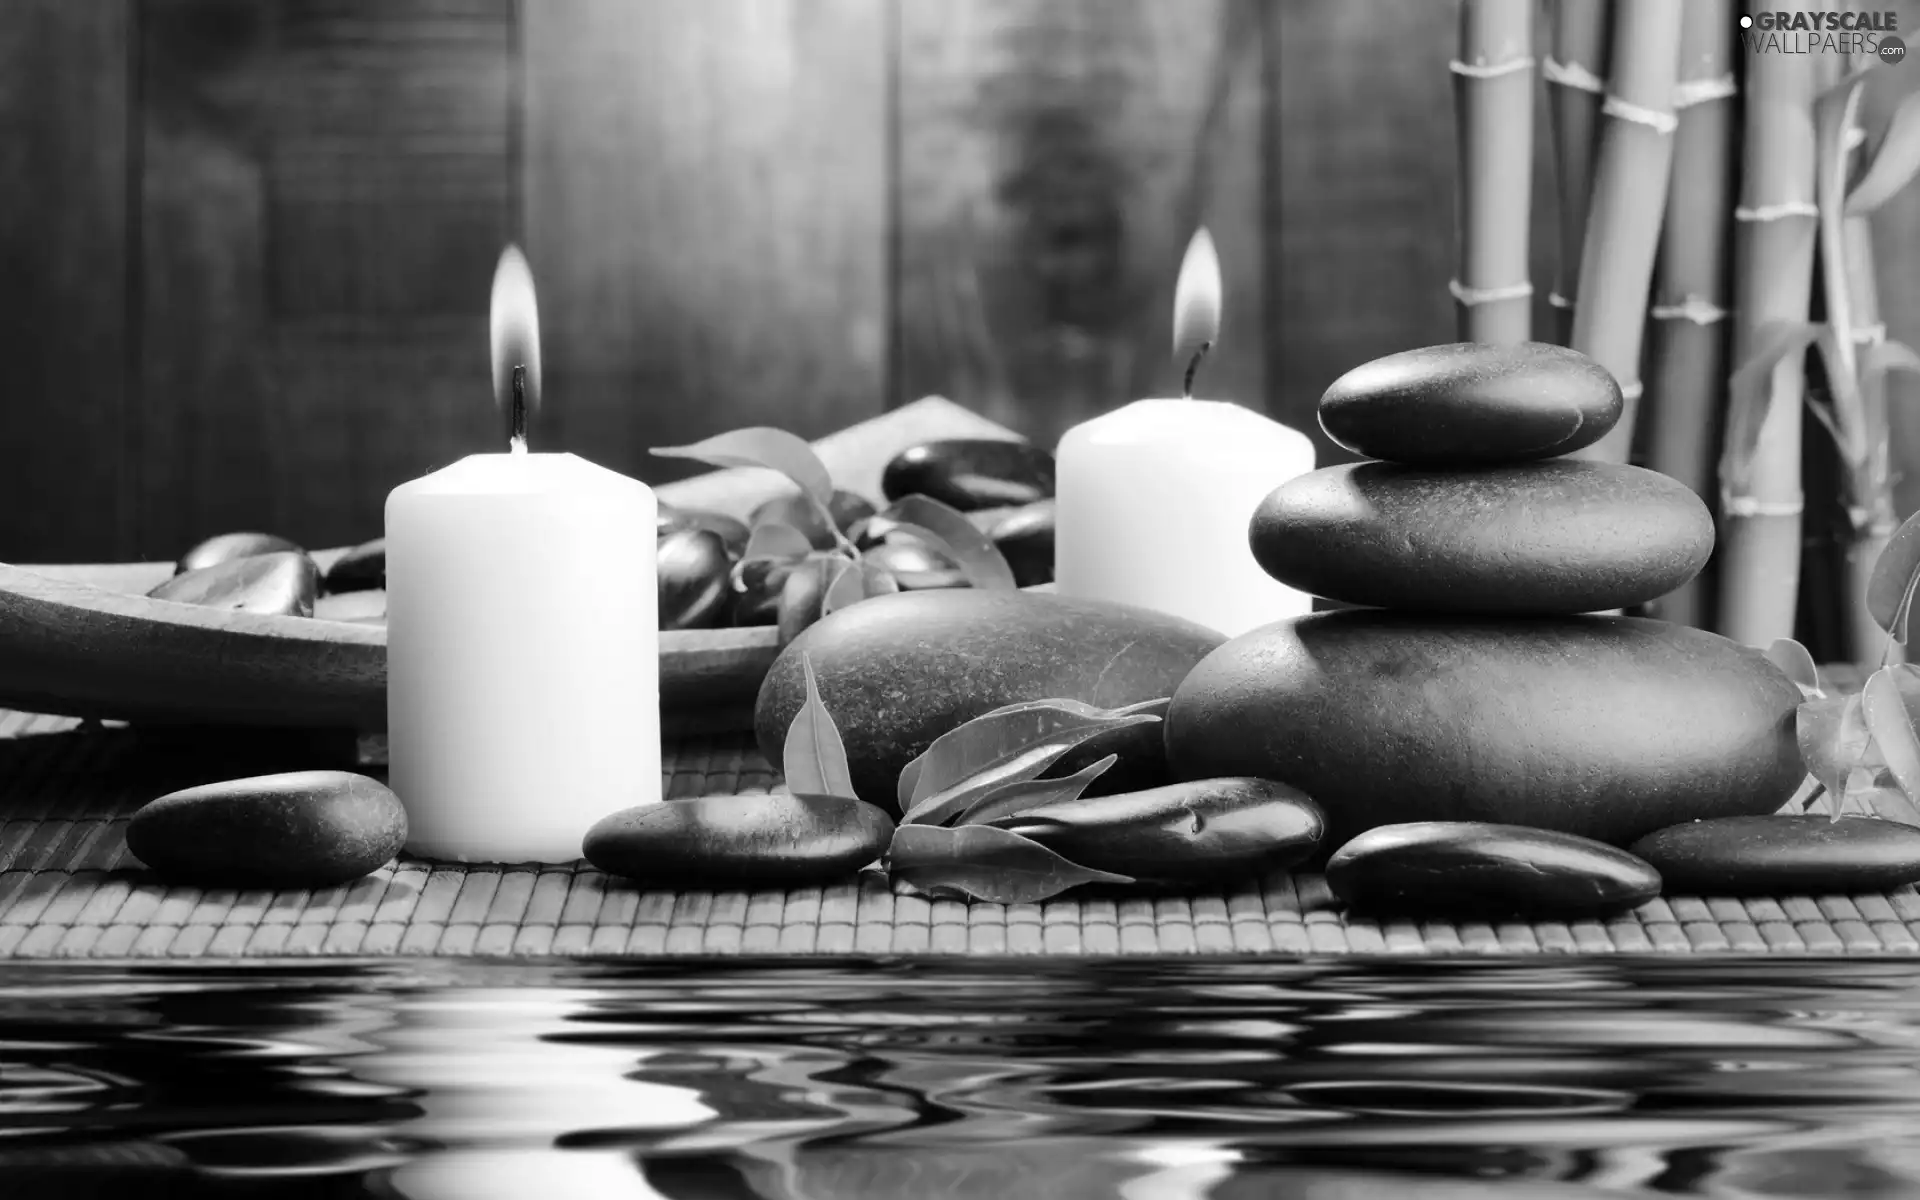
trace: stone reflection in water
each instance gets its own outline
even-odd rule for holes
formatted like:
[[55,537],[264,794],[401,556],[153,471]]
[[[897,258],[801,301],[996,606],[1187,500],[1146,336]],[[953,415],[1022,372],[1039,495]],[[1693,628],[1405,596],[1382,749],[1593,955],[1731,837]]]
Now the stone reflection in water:
[[619,1200],[660,1200],[627,1151],[556,1148],[556,1138],[594,1130],[665,1131],[695,1127],[718,1117],[695,1090],[640,1078],[649,1051],[551,1040],[569,1029],[594,993],[565,989],[461,988],[434,993],[406,993],[396,1000],[393,1026],[364,1038],[379,1048],[353,1062],[353,1073],[366,1081],[413,1091],[422,1116],[397,1126],[393,1132],[435,1147],[391,1173],[386,1185],[405,1200],[535,1200],[543,1196],[591,1196]]

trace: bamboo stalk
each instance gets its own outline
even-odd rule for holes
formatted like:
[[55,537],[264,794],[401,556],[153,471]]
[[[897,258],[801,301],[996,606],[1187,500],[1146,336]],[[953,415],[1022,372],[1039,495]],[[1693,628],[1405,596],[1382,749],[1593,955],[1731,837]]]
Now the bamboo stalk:
[[1551,0],[1551,51],[1541,71],[1547,83],[1553,136],[1559,218],[1559,239],[1554,287],[1549,298],[1558,318],[1554,339],[1562,345],[1570,341],[1592,183],[1596,141],[1607,71],[1611,0]]
[[[1815,139],[1812,107],[1816,83],[1815,55],[1755,52],[1747,57],[1740,207],[1736,209],[1735,304],[1732,357],[1737,371],[1759,348],[1761,331],[1774,321],[1801,327],[1809,317],[1817,216]],[[1793,636],[1800,569],[1803,498],[1800,478],[1802,413],[1805,385],[1804,355],[1790,354],[1771,370],[1758,449],[1742,477],[1722,476],[1725,517],[1718,602],[1719,632],[1742,643],[1763,646]]]
[[[1712,506],[1717,500],[1714,470],[1727,369],[1727,305],[1738,114],[1733,72],[1735,47],[1735,0],[1689,0],[1683,17],[1680,62],[1674,100],[1679,122],[1674,138],[1674,162],[1661,238],[1648,347],[1649,366],[1643,418],[1648,424],[1647,466],[1687,484]],[[1654,616],[1699,628],[1707,622],[1709,578],[1705,572],[1651,606]]]
[[1528,267],[1534,74],[1532,0],[1461,0],[1459,11],[1459,55],[1453,63],[1458,160],[1456,210],[1457,273],[1451,288],[1457,303],[1460,341],[1515,345],[1530,340],[1532,287]]
[[[1873,569],[1898,523],[1890,458],[1891,424],[1885,375],[1860,376],[1859,397],[1867,458],[1855,479],[1847,505],[1851,522],[1847,558],[1847,615],[1849,658],[1858,663],[1878,663],[1886,652],[1890,640],[1868,611],[1865,598]],[[1842,259],[1850,303],[1853,343],[1871,346],[1886,337],[1879,302],[1870,218],[1864,215],[1844,218],[1842,230]],[[1902,647],[1893,642],[1889,663],[1903,660]]]
[[1576,457],[1623,463],[1630,458],[1641,391],[1640,360],[1647,311],[1673,157],[1674,91],[1679,60],[1683,8],[1681,0],[1617,0],[1610,49],[1611,76],[1602,109],[1603,121],[1576,296],[1571,347],[1595,359],[1612,373],[1627,400],[1621,419],[1606,437]]

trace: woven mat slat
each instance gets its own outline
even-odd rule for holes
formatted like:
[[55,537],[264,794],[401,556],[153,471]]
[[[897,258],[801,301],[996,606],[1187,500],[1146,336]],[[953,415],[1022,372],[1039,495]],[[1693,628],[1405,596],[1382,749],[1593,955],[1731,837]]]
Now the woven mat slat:
[[[1766,954],[1920,954],[1920,893],[1750,898],[1668,896],[1608,921],[1505,923],[1348,919],[1336,908],[1322,876],[1283,873],[1192,896],[1097,896],[1004,906],[894,895],[878,877],[783,891],[666,892],[645,890],[581,865],[448,866],[403,858],[352,884],[317,891],[209,890],[159,885],[126,853],[124,832],[130,814],[150,797],[189,783],[301,766],[298,740],[235,752],[231,733],[157,733],[0,711],[0,958],[244,959],[310,956],[907,955],[1521,955],[1762,953]],[[768,791],[780,781],[745,735],[692,737],[670,748],[662,767],[669,796]]]

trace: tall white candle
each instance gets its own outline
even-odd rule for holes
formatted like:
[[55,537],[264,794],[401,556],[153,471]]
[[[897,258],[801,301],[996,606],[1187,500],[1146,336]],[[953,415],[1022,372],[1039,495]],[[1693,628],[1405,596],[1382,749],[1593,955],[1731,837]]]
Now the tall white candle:
[[[1181,398],[1140,400],[1068,430],[1057,448],[1055,589],[1062,594],[1133,604],[1183,617],[1232,637],[1273,621],[1311,612],[1311,598],[1270,578],[1253,558],[1248,540],[1249,523],[1258,504],[1279,485],[1314,468],[1315,452],[1308,436],[1234,403]],[[1198,362],[1219,336],[1220,283],[1218,260],[1205,229],[1197,233],[1182,266],[1175,298],[1174,348]]]
[[[508,453],[475,455],[393,490],[386,505],[389,779],[409,816],[409,851],[428,857],[473,862],[567,862],[579,858],[585,831],[612,811],[661,799],[655,496],[645,484],[568,454],[530,454],[517,433]],[[539,380],[537,318],[526,260],[509,248],[495,277],[493,340],[496,392],[510,392],[515,367],[522,368],[528,407],[538,404]]]

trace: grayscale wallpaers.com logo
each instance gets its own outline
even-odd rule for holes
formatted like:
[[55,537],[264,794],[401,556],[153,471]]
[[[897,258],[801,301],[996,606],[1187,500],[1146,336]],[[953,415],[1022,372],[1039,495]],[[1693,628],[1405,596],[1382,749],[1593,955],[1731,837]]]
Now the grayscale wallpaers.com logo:
[[1890,11],[1872,12],[1802,11],[1762,12],[1740,18],[1741,36],[1749,53],[1811,54],[1829,53],[1877,57],[1886,64],[1900,63],[1906,55],[1905,43],[1897,34],[1897,14]]

